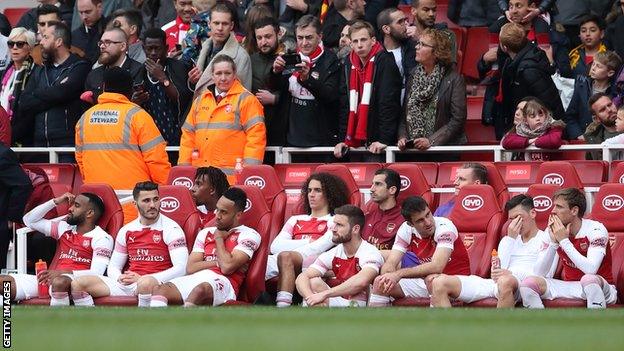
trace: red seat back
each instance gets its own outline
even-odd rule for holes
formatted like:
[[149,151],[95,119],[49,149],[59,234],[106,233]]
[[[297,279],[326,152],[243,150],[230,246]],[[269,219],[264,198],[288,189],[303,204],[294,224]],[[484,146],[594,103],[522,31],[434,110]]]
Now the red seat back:
[[183,186],[190,190],[194,184],[195,176],[197,168],[193,166],[175,166],[171,168],[168,176],[167,183],[169,185]]
[[114,191],[110,185],[101,183],[89,183],[81,185],[79,193],[89,192],[97,195],[104,201],[105,209],[98,222],[99,226],[115,239],[117,234],[123,225],[123,221],[124,221],[122,208]]
[[301,198],[301,187],[306,180],[314,171],[317,166],[322,165],[319,163],[295,163],[293,164],[275,164],[273,167],[285,190],[287,199],[283,220],[284,221],[302,210],[298,209]]
[[484,96],[467,96],[466,100],[467,104],[467,120],[475,120],[480,122],[482,117],[482,112],[484,100]]
[[270,210],[272,215],[270,231],[271,236],[280,230],[283,224],[287,200],[285,191],[273,167],[266,165],[250,165],[243,168],[241,175],[241,185],[255,186],[260,189]]
[[575,169],[583,185],[586,186],[598,187],[603,184],[608,180],[608,170],[609,164],[607,161],[599,160],[576,160],[570,163]]
[[454,207],[448,218],[455,224],[467,250],[470,258],[471,273],[484,277],[489,277],[491,262],[490,255],[492,250],[497,244],[501,228],[505,220],[497,200],[497,197],[492,187],[488,185],[470,185],[464,187],[460,190]]
[[249,265],[245,280],[239,293],[238,299],[244,301],[251,303],[255,301],[259,294],[265,290],[265,276],[268,253],[270,229],[271,223],[271,213],[262,193],[260,189],[254,186],[240,185],[238,187],[245,191],[247,195],[247,205],[245,211],[241,216],[240,223],[256,230],[261,235],[261,245],[254,254]]
[[29,8],[5,8],[3,12],[12,27],[15,27],[24,13],[31,9]]
[[527,195],[532,197],[534,202],[534,207],[536,211],[536,221],[538,228],[545,229],[547,225],[549,217],[553,208],[553,194],[561,188],[559,186],[551,184],[531,184],[526,193]]
[[[500,208],[504,208],[505,203],[509,200],[509,195],[507,187],[503,178],[498,170],[492,162],[479,162],[486,167],[488,174],[488,185],[492,186],[492,187],[495,192]],[[442,162],[439,167],[437,187],[454,187],[454,184],[457,170],[465,163],[463,162]],[[439,203],[445,203],[453,194],[442,194]]]
[[614,183],[624,183],[624,162],[612,162],[611,165],[611,172],[609,178],[609,182]]
[[472,27],[467,29],[466,39],[466,43],[461,71],[466,77],[475,80],[479,80],[479,73],[477,69],[477,64],[483,54],[488,50],[489,44],[489,31],[487,27]]
[[315,172],[323,172],[327,173],[332,174],[340,178],[345,182],[349,196],[351,204],[356,206],[361,207],[362,203],[362,199],[360,195],[359,189],[351,173],[348,168],[344,165],[338,164],[326,164],[318,166],[315,170]]
[[59,164],[37,163],[30,163],[22,165],[27,168],[32,166],[37,167],[45,171],[49,181],[52,184],[62,184],[66,186],[62,189],[66,189],[67,187],[73,191],[78,188],[82,184],[77,184],[76,177],[78,170],[75,164]]
[[573,187],[574,188],[583,189],[583,184],[575,169],[570,162],[564,161],[550,161],[541,163],[537,173],[536,182],[544,184],[552,184],[557,185],[563,188]]
[[433,195],[430,187],[420,167],[414,164],[402,163],[395,163],[390,165],[386,168],[396,171],[400,175],[401,181],[401,187],[397,201],[400,205],[408,196],[422,196],[431,208],[433,205]]
[[201,225],[200,213],[199,213],[189,190],[184,186],[166,185],[162,185],[158,187],[161,201],[161,212],[162,214],[178,223],[184,232],[189,252],[192,250],[196,236],[202,226]]
[[537,172],[541,163],[538,161],[511,161],[509,162],[496,162],[495,165],[508,187],[527,187],[532,184],[536,183],[537,176]]
[[[465,44],[467,32],[466,28],[460,27],[450,27],[449,29],[454,33],[456,41],[456,45],[458,53],[460,52],[464,52],[465,50]],[[456,67],[462,67],[458,59],[458,66]]]
[[337,164],[341,164],[346,166],[349,170],[358,187],[361,189],[370,189],[375,172],[379,169],[383,167],[381,163],[361,163],[356,162],[352,163],[335,163]]

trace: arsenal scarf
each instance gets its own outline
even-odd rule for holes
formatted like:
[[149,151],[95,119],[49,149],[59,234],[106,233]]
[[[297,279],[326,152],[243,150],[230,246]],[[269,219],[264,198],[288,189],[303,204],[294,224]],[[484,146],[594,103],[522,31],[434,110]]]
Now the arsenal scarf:
[[[319,43],[319,44],[315,50],[309,55],[311,56],[307,56],[303,54],[297,49],[298,52],[302,59],[302,62],[307,64],[310,68],[312,68],[321,55],[324,53],[324,49],[322,43]],[[292,73],[293,77],[298,78],[300,74],[299,70]]]
[[374,70],[374,63],[375,55],[384,49],[379,42],[376,41],[363,64],[358,55],[353,50],[350,54],[351,70],[349,78],[349,111],[347,129],[345,143],[350,147],[358,147],[364,144],[367,139],[367,122],[372,86],[372,82]]

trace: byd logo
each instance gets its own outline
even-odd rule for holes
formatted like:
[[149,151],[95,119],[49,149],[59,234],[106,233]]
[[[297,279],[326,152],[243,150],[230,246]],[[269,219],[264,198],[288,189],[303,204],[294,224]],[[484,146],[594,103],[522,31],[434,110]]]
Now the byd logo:
[[462,207],[467,210],[470,211],[476,211],[483,207],[484,203],[483,199],[480,196],[476,195],[470,195],[465,197],[462,201]]
[[193,185],[193,181],[187,177],[178,177],[173,180],[172,185],[181,186],[183,186],[189,189],[191,189]]
[[555,185],[562,186],[564,182],[563,176],[557,173],[549,173],[542,178],[542,184],[551,184]]
[[245,185],[253,186],[262,189],[266,186],[266,182],[265,181],[262,177],[256,176],[251,176],[247,178],[246,178],[244,182]]
[[548,196],[542,195],[538,195],[540,196],[535,196],[533,200],[535,209],[538,212],[544,212],[549,210],[552,206],[552,201]]
[[602,205],[605,210],[610,211],[617,211],[624,207],[624,201],[622,197],[617,195],[607,195],[602,201]]
[[176,210],[180,207],[180,202],[176,198],[169,196],[161,199],[161,211],[166,213],[170,213],[175,211]]
[[245,208],[243,212],[247,212],[252,207],[252,203],[248,198],[246,201]]
[[403,191],[409,188],[411,184],[411,181],[405,176],[400,176],[401,188],[400,190]]

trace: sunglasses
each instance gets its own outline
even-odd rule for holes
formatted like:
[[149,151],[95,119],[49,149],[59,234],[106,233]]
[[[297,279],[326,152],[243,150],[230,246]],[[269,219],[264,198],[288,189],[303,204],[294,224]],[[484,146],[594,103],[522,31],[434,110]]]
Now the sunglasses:
[[27,45],[27,42],[23,41],[8,41],[7,44],[9,48],[16,47],[20,49],[21,49],[25,46],[23,45]]

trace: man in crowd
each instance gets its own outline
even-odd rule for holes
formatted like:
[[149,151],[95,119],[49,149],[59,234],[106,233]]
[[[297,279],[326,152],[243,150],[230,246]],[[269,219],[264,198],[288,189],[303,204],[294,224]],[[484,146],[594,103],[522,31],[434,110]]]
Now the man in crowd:
[[72,31],[71,35],[72,39],[72,44],[85,52],[85,56],[90,62],[94,62],[97,58],[99,53],[99,48],[97,44],[100,40],[101,36],[105,29],[106,20],[102,14],[102,0],[76,0],[79,15],[83,25]]
[[111,20],[112,26],[117,27],[123,30],[128,38],[128,57],[142,64],[145,62],[146,57],[140,37],[142,30],[142,17],[140,11],[132,8],[128,8],[126,9],[118,9],[111,14]]
[[195,11],[192,0],[173,0],[177,16],[174,20],[162,26],[162,30],[166,33],[166,44],[168,47],[168,52],[173,56],[181,55],[181,45],[190,27],[191,18],[195,15]]
[[371,192],[371,200],[375,205],[369,207],[369,211],[366,214],[366,222],[364,228],[362,228],[362,238],[375,246],[380,250],[391,250],[397,232],[404,220],[401,214],[401,209],[397,201],[401,186],[401,181],[400,176],[396,171],[386,168],[382,168],[376,171],[372,181]]
[[455,204],[456,197],[460,189],[467,185],[482,184],[487,184],[487,179],[488,175],[486,167],[479,163],[474,163],[473,162],[464,164],[456,170],[454,186],[455,184],[455,194],[450,200],[443,204],[439,205],[434,214],[434,216],[441,217],[448,217],[450,214]]
[[[599,144],[610,138],[617,136],[622,133],[616,130],[615,123],[617,116],[617,108],[609,95],[602,93],[597,93],[590,98],[588,103],[593,117],[593,122],[588,125],[583,136],[587,144]],[[586,159],[602,160],[602,152],[599,151],[586,152]]]
[[329,10],[323,22],[323,26],[322,35],[324,47],[328,49],[335,49],[339,46],[340,34],[344,26],[351,21],[363,18],[365,13],[365,1],[361,0],[335,0]]

